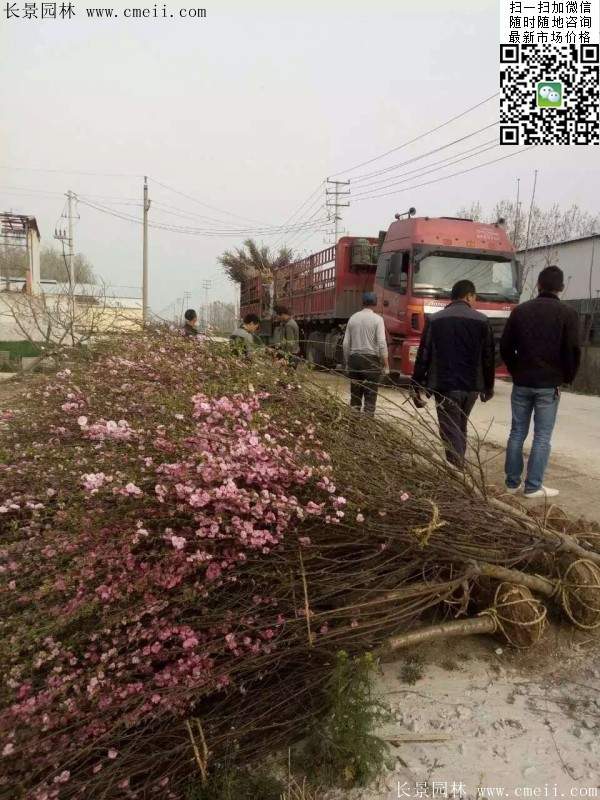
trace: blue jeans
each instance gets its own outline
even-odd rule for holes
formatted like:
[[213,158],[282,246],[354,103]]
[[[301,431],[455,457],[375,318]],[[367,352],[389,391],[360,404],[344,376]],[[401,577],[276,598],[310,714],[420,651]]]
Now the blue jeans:
[[517,488],[520,484],[523,471],[523,446],[529,432],[532,413],[534,420],[534,433],[533,442],[527,466],[527,473],[524,489],[525,493],[533,492],[541,488],[551,449],[551,438],[556,418],[560,398],[559,390],[554,388],[536,388],[513,386],[511,399],[512,415],[512,424],[507,446],[505,466],[507,488]]

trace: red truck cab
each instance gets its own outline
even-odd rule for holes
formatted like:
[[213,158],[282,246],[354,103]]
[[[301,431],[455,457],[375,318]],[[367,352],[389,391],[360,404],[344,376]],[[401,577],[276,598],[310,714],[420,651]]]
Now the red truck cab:
[[391,372],[411,376],[421,335],[427,317],[447,305],[453,284],[462,279],[472,279],[477,291],[476,308],[489,317],[497,342],[511,310],[519,301],[519,275],[513,247],[501,224],[485,224],[465,219],[449,218],[410,217],[393,222],[382,238],[374,285],[378,300],[377,311],[383,315],[388,339]]
[[[272,329],[274,303],[286,305],[299,324],[302,353],[313,365],[334,367],[342,362],[342,343],[348,318],[360,308],[364,291],[375,291],[378,298],[377,312],[384,317],[389,350],[391,372],[396,378],[409,377],[412,373],[420,338],[427,317],[448,304],[453,284],[462,279],[472,279],[477,291],[476,308],[490,318],[497,344],[510,311],[519,301],[519,280],[514,250],[501,224],[484,224],[465,219],[414,217],[412,208],[406,219],[399,216],[379,237],[343,237],[334,245],[275,270],[274,275],[249,277],[241,285],[241,313],[258,313],[263,321],[263,335],[268,342]],[[506,375],[498,357],[498,375]]]

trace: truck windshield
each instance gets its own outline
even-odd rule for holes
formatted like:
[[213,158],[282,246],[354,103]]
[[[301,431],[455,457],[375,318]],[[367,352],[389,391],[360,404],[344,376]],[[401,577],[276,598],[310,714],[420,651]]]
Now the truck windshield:
[[415,263],[413,274],[413,294],[423,296],[450,297],[453,285],[462,278],[473,281],[478,296],[485,300],[498,301],[517,302],[518,298],[516,263],[510,259],[491,256],[467,256],[463,254],[445,254],[430,254]]

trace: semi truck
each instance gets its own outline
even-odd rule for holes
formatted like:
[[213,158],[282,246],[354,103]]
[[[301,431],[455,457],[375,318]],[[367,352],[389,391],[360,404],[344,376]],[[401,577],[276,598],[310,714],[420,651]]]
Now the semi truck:
[[484,224],[470,219],[449,217],[417,217],[413,208],[404,214],[397,214],[387,231],[380,231],[378,236],[344,236],[333,245],[276,270],[271,279],[258,276],[245,280],[241,286],[240,313],[257,313],[263,322],[262,332],[266,337],[271,332],[274,304],[285,305],[299,324],[303,356],[314,365],[334,367],[342,363],[342,345],[346,323],[351,315],[361,308],[363,292],[375,291],[378,302],[375,310],[384,317],[389,353],[391,375],[401,382],[412,374],[421,335],[427,318],[449,302],[452,285],[460,279],[472,279],[477,291],[476,308],[489,318],[496,342],[497,375],[507,375],[500,360],[498,343],[508,316],[519,300],[519,265],[501,220],[494,224]]

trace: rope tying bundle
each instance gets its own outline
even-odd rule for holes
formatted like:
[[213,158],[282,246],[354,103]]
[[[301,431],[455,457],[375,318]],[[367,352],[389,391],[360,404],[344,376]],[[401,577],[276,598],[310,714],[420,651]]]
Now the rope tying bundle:
[[524,649],[535,644],[541,639],[547,623],[547,610],[544,604],[533,596],[527,587],[515,584],[503,582],[496,589],[492,605],[477,616],[489,616],[494,622],[494,633],[500,631],[510,645],[520,649]]

